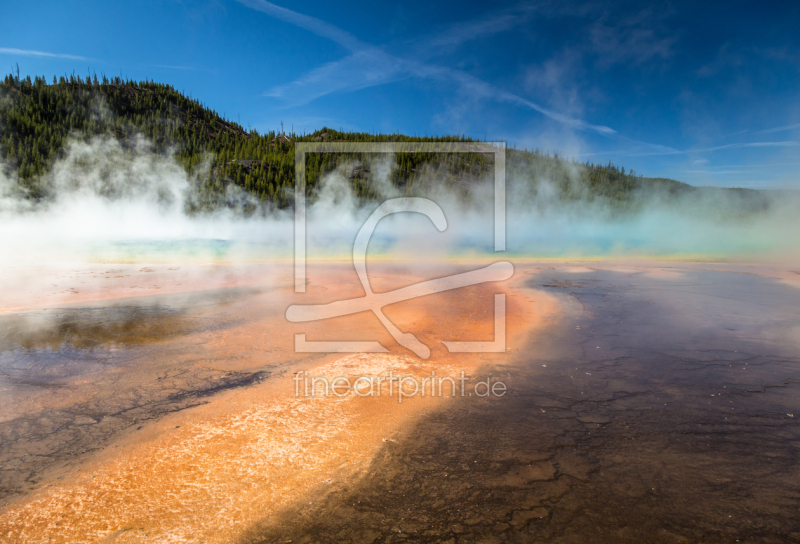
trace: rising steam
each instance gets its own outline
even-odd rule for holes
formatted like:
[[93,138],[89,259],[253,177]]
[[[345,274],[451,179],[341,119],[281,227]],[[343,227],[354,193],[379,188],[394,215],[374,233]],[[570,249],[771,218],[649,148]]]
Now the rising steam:
[[[214,212],[191,213],[202,180],[208,178],[210,162],[188,173],[172,156],[155,153],[144,138],[124,146],[114,138],[98,138],[89,142],[71,141],[64,156],[39,181],[53,198],[37,204],[26,198],[10,169],[0,167],[0,228],[6,261],[45,260],[57,258],[146,260],[174,258],[211,259],[289,258],[293,246],[294,218],[291,210],[266,209],[261,202],[231,184],[225,199],[238,205],[219,206]],[[528,179],[508,178],[507,247],[512,254],[534,257],[672,256],[741,259],[754,257],[793,258],[800,246],[800,230],[793,200],[784,193],[759,197],[763,203],[757,210],[746,210],[724,191],[696,192],[689,197],[668,197],[661,194],[637,195],[642,204],[637,211],[620,215],[601,202],[578,199],[566,204],[545,174],[532,183]],[[462,255],[492,255],[494,207],[490,180],[472,185],[468,199],[446,188],[431,175],[424,194],[440,205],[448,220],[448,230],[439,234],[425,217],[414,214],[395,215],[381,222],[370,246],[371,253],[430,260]],[[308,256],[347,257],[356,233],[377,203],[358,200],[340,169],[324,177],[318,194],[308,209]],[[402,195],[389,181],[392,161],[383,160],[373,167],[375,186],[384,199]],[[580,165],[571,165],[574,184],[580,190]],[[241,214],[243,202],[259,212]]]

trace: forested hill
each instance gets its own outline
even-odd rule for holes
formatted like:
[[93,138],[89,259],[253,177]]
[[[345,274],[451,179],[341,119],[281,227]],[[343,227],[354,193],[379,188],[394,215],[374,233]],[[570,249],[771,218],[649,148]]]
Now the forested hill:
[[[472,141],[460,136],[416,137],[345,132],[324,128],[310,134],[260,133],[225,119],[196,99],[186,97],[168,84],[93,77],[24,78],[8,75],[0,85],[0,155],[5,168],[16,171],[20,192],[32,199],[48,199],[50,189],[43,176],[56,160],[64,155],[69,139],[90,140],[101,135],[131,144],[141,135],[150,141],[154,153],[171,154],[190,172],[200,172],[197,187],[212,197],[199,200],[206,207],[216,206],[232,184],[253,194],[270,207],[290,206],[294,176],[294,143],[300,141],[382,141],[437,142]],[[601,201],[618,210],[635,209],[643,194],[657,194],[672,198],[698,190],[675,180],[643,178],[616,166],[573,162],[543,152],[509,149],[506,156],[507,178],[531,184],[532,193],[546,186],[550,198],[566,202]],[[468,193],[471,181],[487,177],[492,169],[492,159],[480,154],[432,154],[410,153],[393,156],[389,179],[403,194],[412,194],[431,180]],[[368,199],[377,195],[375,157],[311,154],[306,165],[309,192],[314,193],[321,175],[338,167],[351,182],[357,196]],[[752,192],[740,192],[738,197],[746,208],[761,208],[765,203]]]

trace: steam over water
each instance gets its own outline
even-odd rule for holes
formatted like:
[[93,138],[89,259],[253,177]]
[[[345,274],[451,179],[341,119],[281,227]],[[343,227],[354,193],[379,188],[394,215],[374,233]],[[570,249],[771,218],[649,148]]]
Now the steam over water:
[[[291,256],[294,229],[292,209],[269,211],[242,190],[230,186],[223,207],[212,213],[187,213],[199,196],[198,182],[209,172],[205,163],[189,174],[170,157],[151,153],[146,140],[125,149],[114,139],[97,139],[90,143],[72,142],[67,153],[38,183],[47,188],[53,198],[37,204],[23,197],[9,169],[0,167],[0,234],[4,239],[4,259],[50,262],[58,258],[232,260],[270,259]],[[782,191],[754,197],[761,205],[741,207],[743,197],[718,191],[702,192],[686,197],[638,194],[638,211],[621,214],[599,201],[563,202],[545,174],[533,186],[529,180],[508,178],[507,250],[516,255],[532,257],[558,257],[649,256],[784,259],[795,256],[800,245],[800,229],[795,212],[796,195]],[[369,249],[374,253],[393,253],[402,258],[492,253],[493,193],[489,182],[473,184],[467,203],[432,180],[426,194],[442,207],[449,222],[445,233],[437,233],[427,219],[417,214],[399,214],[381,221]],[[355,234],[378,203],[359,203],[339,171],[324,178],[321,190],[308,210],[309,256],[348,256]],[[375,168],[385,199],[403,195],[388,182],[389,167]],[[248,204],[257,211],[249,216],[240,212]],[[579,166],[573,166],[575,183],[579,183]]]

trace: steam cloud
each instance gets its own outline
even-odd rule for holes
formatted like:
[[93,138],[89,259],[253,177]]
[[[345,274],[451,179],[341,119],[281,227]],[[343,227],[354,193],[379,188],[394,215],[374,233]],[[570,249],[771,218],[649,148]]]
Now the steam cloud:
[[[172,157],[154,153],[144,139],[125,147],[113,138],[99,138],[89,142],[71,141],[65,154],[41,180],[55,197],[50,201],[35,205],[21,194],[11,169],[0,166],[0,227],[6,263],[60,258],[81,259],[263,259],[291,257],[295,219],[291,210],[278,210],[246,217],[228,206],[211,213],[191,214],[186,211],[197,192],[198,181],[208,174],[209,163],[188,174]],[[558,191],[545,177],[533,185],[528,180],[508,179],[507,243],[510,253],[534,257],[668,256],[709,256],[734,259],[760,258],[793,259],[800,244],[795,202],[784,193],[766,197],[766,209],[748,213],[723,213],[719,210],[736,209],[736,203],[721,202],[723,191],[682,200],[654,195],[639,195],[646,203],[638,213],[620,216],[600,203],[581,200],[568,205],[560,201]],[[474,184],[468,202],[432,179],[426,195],[443,207],[449,228],[441,234],[420,214],[397,214],[381,221],[370,245],[370,252],[390,254],[400,257],[433,260],[451,255],[478,254],[490,255],[493,251],[493,207],[491,182]],[[363,204],[353,194],[348,181],[339,170],[324,177],[319,194],[308,210],[308,256],[349,256],[356,233],[377,203]],[[383,198],[401,196],[389,181],[392,160],[373,165]],[[232,187],[225,198],[247,203],[250,195]],[[579,165],[573,165],[575,184],[579,186]]]

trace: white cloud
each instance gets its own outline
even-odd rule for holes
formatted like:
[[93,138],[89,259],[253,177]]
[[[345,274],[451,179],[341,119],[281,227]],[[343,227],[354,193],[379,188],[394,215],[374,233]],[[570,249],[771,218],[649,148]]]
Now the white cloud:
[[0,54],[15,55],[52,58],[57,58],[73,60],[83,60],[81,61],[93,60],[86,57],[67,54],[45,52],[34,50],[27,50],[12,48],[0,48]]

